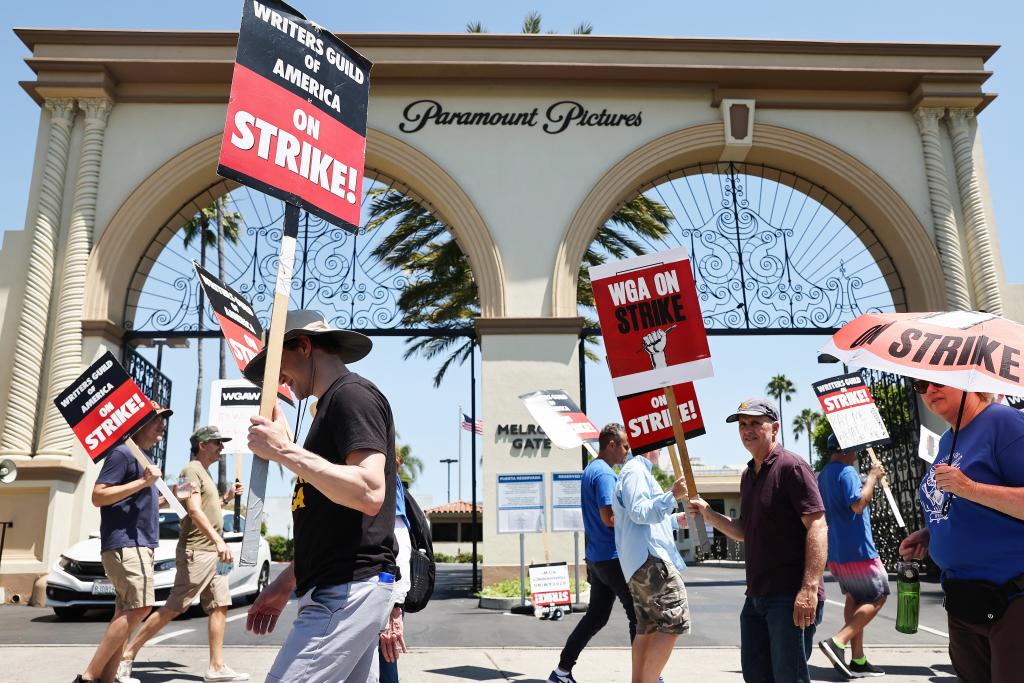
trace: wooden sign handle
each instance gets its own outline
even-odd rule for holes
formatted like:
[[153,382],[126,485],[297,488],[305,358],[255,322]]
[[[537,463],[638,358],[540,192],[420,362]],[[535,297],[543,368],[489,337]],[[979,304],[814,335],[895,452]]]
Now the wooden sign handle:
[[671,454],[676,478],[684,475],[688,491],[689,499],[696,499],[699,495],[692,470],[685,439],[685,434],[681,422],[679,410],[673,387],[665,387],[664,392],[667,399],[676,444],[679,449],[679,458],[675,457],[674,451],[670,449]]
[[[165,499],[173,511],[178,515],[179,519],[183,519],[187,516],[187,512],[178,500],[175,494],[171,492],[165,481],[161,478],[156,481],[155,485],[160,493]],[[153,465],[133,439],[129,438],[124,442],[143,470]]]
[[[906,526],[895,500],[891,492],[886,476],[884,474],[880,480],[882,488],[898,526],[905,528]],[[879,464],[879,461],[873,449],[870,446],[867,451],[873,464]]]

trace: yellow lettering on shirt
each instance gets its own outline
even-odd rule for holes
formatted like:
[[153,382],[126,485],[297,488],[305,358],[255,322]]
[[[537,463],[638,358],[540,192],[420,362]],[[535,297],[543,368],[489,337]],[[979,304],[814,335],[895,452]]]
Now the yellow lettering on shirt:
[[298,485],[293,495],[291,509],[293,512],[297,509],[301,508],[305,508],[304,495],[304,488]]

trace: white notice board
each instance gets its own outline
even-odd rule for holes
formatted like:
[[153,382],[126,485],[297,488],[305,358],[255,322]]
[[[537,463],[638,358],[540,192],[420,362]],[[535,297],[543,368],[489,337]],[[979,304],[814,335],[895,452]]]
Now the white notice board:
[[497,475],[497,533],[536,533],[545,531],[545,510],[544,477],[543,473]]
[[581,488],[582,472],[557,472],[552,474],[551,492],[552,510],[552,531],[584,531],[581,503]]

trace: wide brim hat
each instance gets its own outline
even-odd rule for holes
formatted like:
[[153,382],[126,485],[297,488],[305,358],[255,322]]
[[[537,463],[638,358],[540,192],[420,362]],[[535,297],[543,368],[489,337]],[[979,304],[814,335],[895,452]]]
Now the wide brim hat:
[[[339,348],[338,355],[343,363],[352,363],[362,359],[371,351],[373,343],[368,336],[350,330],[334,328],[327,324],[322,313],[310,310],[292,310],[287,313],[283,343],[302,336],[312,337],[325,336],[332,337]],[[258,386],[262,385],[266,359],[266,347],[252,358],[243,371],[245,378]]]

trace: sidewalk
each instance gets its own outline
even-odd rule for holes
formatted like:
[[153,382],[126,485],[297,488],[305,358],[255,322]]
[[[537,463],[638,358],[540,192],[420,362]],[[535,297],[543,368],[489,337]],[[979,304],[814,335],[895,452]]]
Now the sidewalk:
[[[403,683],[453,683],[457,681],[516,681],[520,683],[542,683],[557,660],[559,648],[414,648],[400,660],[400,674]],[[93,652],[93,646],[5,646],[0,646],[0,683],[18,683],[37,681],[70,683]],[[872,662],[887,670],[886,682],[927,683],[954,681],[945,647],[901,647],[871,647],[868,652]],[[663,674],[668,683],[697,680],[703,683],[740,682],[738,648],[692,648],[678,649]],[[202,681],[207,658],[207,647],[155,645],[146,649],[146,661],[137,663],[134,673],[143,683],[169,683]],[[629,682],[630,654],[627,648],[588,648],[573,673],[580,683],[606,683]],[[278,649],[271,647],[230,647],[225,652],[228,663],[235,668],[251,673],[253,681],[262,681]],[[813,681],[844,681],[817,651],[811,658]]]

